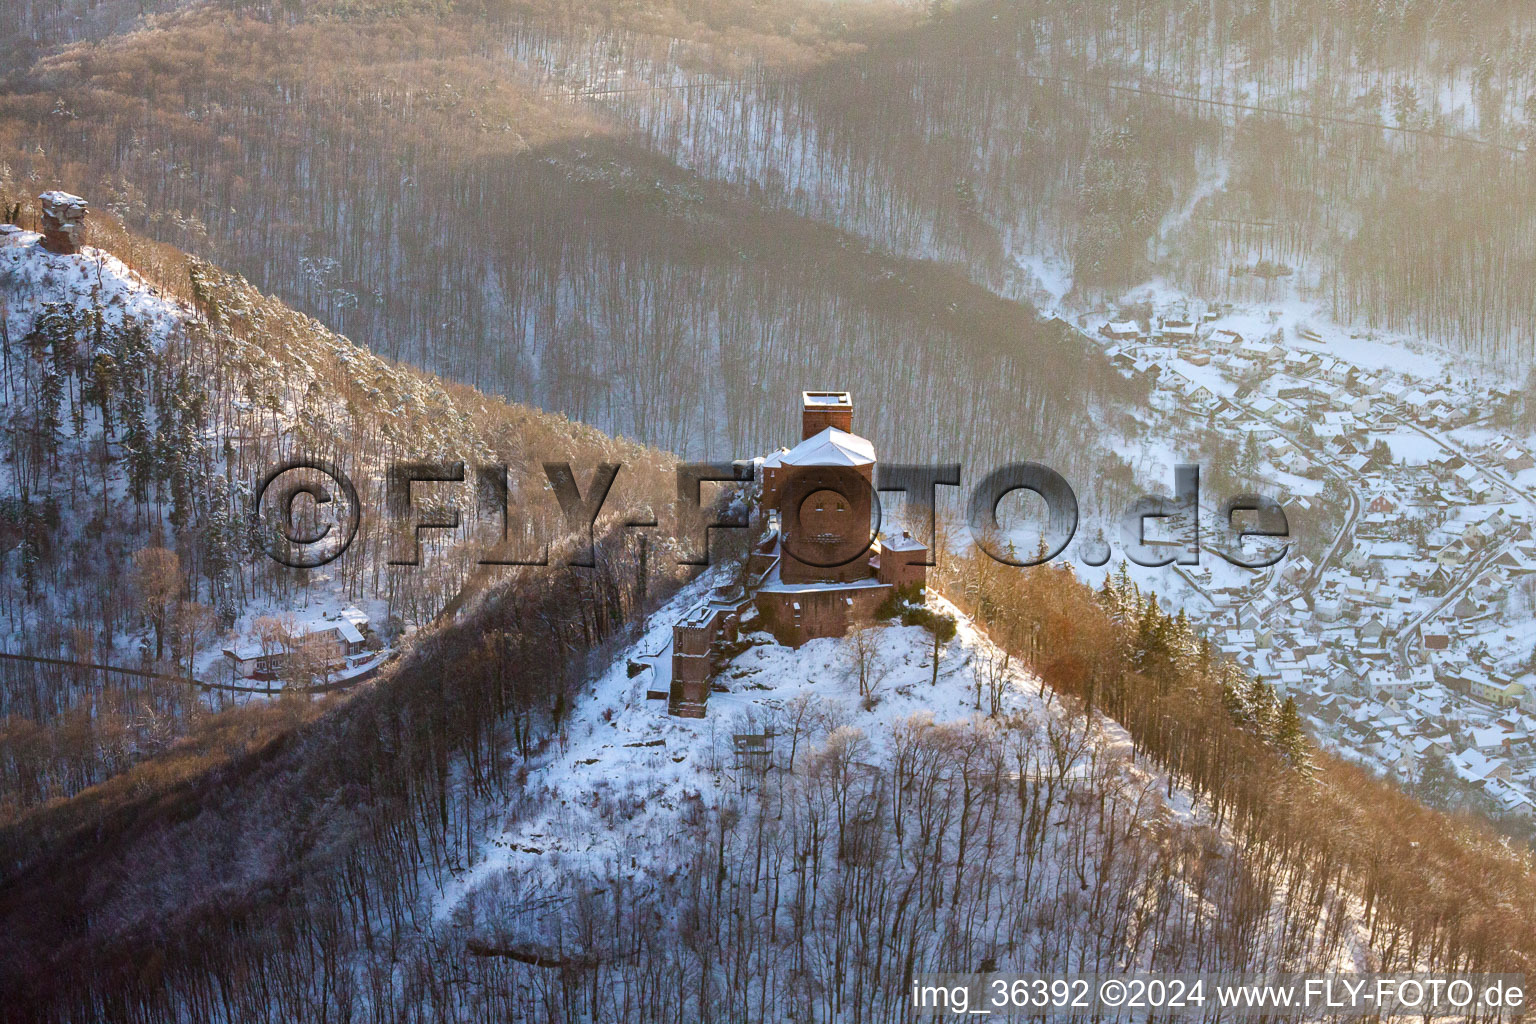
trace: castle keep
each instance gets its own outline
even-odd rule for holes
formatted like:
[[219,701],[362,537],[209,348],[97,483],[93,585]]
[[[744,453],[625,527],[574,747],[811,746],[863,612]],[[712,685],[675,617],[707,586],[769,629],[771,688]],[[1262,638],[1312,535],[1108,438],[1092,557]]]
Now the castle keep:
[[767,528],[750,553],[743,582],[716,588],[674,624],[669,711],[678,716],[703,717],[721,645],[737,640],[742,622],[755,618],[782,643],[797,647],[811,639],[843,636],[851,626],[872,621],[879,606],[899,588],[919,591],[926,583],[927,547],[904,532],[870,538],[874,509],[876,455],[872,442],[852,432],[853,402],[848,391],[803,392],[801,442],[757,461]]

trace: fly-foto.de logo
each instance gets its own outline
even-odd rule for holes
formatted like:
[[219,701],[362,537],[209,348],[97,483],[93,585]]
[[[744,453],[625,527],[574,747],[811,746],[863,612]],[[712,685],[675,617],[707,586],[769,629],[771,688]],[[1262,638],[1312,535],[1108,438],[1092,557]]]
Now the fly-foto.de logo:
[[[933,534],[940,487],[961,486],[959,463],[883,464],[868,475],[855,467],[817,466],[794,470],[764,488],[757,461],[682,463],[676,469],[674,499],[661,517],[643,517],[624,523],[630,529],[666,530],[679,547],[678,564],[708,565],[710,530],[750,528],[753,509],[777,519],[785,545],[804,564],[832,568],[864,557],[881,533],[882,495],[898,494],[909,519]],[[1202,538],[1200,467],[1178,464],[1171,496],[1145,495],[1130,503],[1118,520],[1122,557],[1144,567],[1198,565],[1203,548],[1242,568],[1263,568],[1279,562],[1288,551],[1289,525],[1282,505],[1270,497],[1252,493],[1230,496],[1218,506],[1208,542]],[[508,466],[412,462],[392,464],[385,472],[383,503],[391,535],[390,565],[421,565],[423,537],[431,531],[459,530],[462,505],[498,515],[503,542],[478,560],[481,565],[544,566],[551,564],[550,539],[521,540],[512,495],[526,492],[513,484]],[[354,481],[338,466],[325,460],[299,459],[272,468],[254,491],[251,513],[259,544],[274,561],[293,568],[317,568],[338,559],[356,539],[366,510]],[[1039,565],[1069,552],[1079,531],[1079,505],[1076,493],[1063,475],[1040,463],[1010,462],[983,475],[966,494],[965,518],[973,544],[1000,563],[1016,566]],[[515,482],[551,492],[574,545],[562,564],[592,566],[592,532],[624,467],[617,462],[596,465],[584,490],[570,462],[544,462],[541,478]],[[1018,491],[1031,493],[1044,504],[1044,524],[1025,545],[1000,522],[999,506]],[[1086,565],[1105,565],[1115,556],[1109,542],[1099,536],[1082,538],[1069,554]],[[1261,551],[1244,548],[1249,538],[1263,538]]]

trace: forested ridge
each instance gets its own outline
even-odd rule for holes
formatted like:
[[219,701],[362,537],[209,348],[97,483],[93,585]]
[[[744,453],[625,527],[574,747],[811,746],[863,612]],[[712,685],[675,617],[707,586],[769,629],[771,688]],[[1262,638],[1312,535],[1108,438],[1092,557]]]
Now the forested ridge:
[[[771,446],[798,380],[852,374],[866,382],[868,420],[895,452],[915,458],[966,445],[984,459],[1005,446],[1080,458],[1069,442],[1088,404],[1125,386],[1101,361],[1086,358],[1022,307],[989,295],[948,268],[889,257],[865,242],[788,213],[773,212],[603,132],[589,118],[533,98],[474,54],[427,58],[459,39],[436,31],[365,34],[350,24],[283,31],[254,22],[235,35],[209,25],[184,30],[206,62],[162,64],[163,40],[128,40],[108,71],[89,56],[81,70],[102,87],[83,97],[52,159],[119,150],[148,166],[176,165],[175,175],[110,175],[103,192],[131,221],[150,216],[182,245],[206,250],[383,354],[412,361],[473,385],[681,452],[738,456]],[[338,48],[382,50],[372,83],[296,81],[278,92],[258,85],[267,75],[289,76],[290,46],[309,44],[310,67]],[[163,122],[174,138],[151,148],[141,128],[117,122],[121,90],[148,78],[160,82],[154,91],[207,114]],[[957,369],[976,394],[953,410],[934,381]],[[1084,394],[1072,402],[1040,383],[1050,375],[1080,379]],[[225,74],[253,49],[273,62],[253,65],[248,82]],[[228,164],[216,197],[205,188],[205,169]],[[466,208],[476,210],[473,236],[461,236]],[[681,363],[701,368],[685,377],[672,372]]]
[[[1096,471],[1100,462],[1076,444],[1089,408],[1126,390],[1121,378],[1033,319],[1029,307],[990,297],[952,268],[890,257],[883,248],[678,168],[586,108],[508,73],[498,47],[517,44],[509,20],[255,20],[245,7],[236,21],[219,8],[169,20],[164,28],[49,59],[38,80],[50,93],[69,83],[68,116],[55,117],[59,96],[15,94],[17,141],[36,125],[64,131],[13,161],[13,194],[32,175],[117,153],[140,169],[101,166],[99,192],[131,222],[219,259],[384,354],[680,452],[739,456],[775,444],[792,391],[811,378],[859,376],[869,429],[881,434],[892,457],[923,458],[969,450],[981,461],[1027,452]],[[747,52],[772,35],[750,23],[741,36]],[[1081,385],[1073,398],[1043,383],[1054,377]],[[1109,460],[1106,478],[1128,488],[1129,473]],[[945,385],[957,373],[971,393],[959,401]],[[465,209],[476,210],[473,235],[463,235]],[[775,52],[775,58],[797,66],[807,55]],[[702,369],[681,377],[678,364]]]
[[1423,962],[1447,969],[1527,972],[1536,954],[1536,865],[1528,848],[1499,836],[1474,814],[1450,815],[1427,808],[1355,765],[1319,754],[1301,741],[1297,715],[1193,632],[1182,614],[1170,615],[1123,577],[1106,576],[1097,592],[1062,568],[1046,566],[1017,572],[1001,570],[978,557],[952,563],[945,575],[945,590],[1005,648],[1020,656],[1053,688],[1103,710],[1128,730],[1140,755],[1164,768],[1211,804],[1217,821],[1230,827],[1258,868],[1261,887],[1287,893],[1291,912],[1325,916],[1338,898],[1355,903],[1367,924],[1374,967],[1405,970]]
[[[602,539],[598,568],[510,580],[470,617],[436,634],[375,689],[254,755],[94,826],[94,838],[37,850],[2,890],[13,1019],[440,1019],[581,1020],[615,1013],[628,1020],[886,1019],[901,1008],[911,970],[970,969],[986,955],[1038,969],[1303,970],[1344,962],[1358,968],[1523,971],[1533,950],[1530,859],[1474,821],[1428,810],[1350,767],[1321,758],[1287,727],[1287,710],[1121,577],[1095,590],[1061,569],[1010,570],[984,560],[952,562],[942,584],[1002,647],[996,656],[972,650],[977,714],[956,722],[916,717],[880,735],[826,706],[795,701],[772,721],[800,752],[766,772],[722,770],[720,792],[677,809],[677,831],[633,847],[642,867],[554,860],[537,876],[501,873],[445,919],[435,893],[487,854],[486,835],[542,808],[530,771],[564,746],[563,727],[645,609],[633,540],[622,530]],[[1041,677],[1034,709],[1013,709],[983,684],[1008,666],[1002,651]],[[591,794],[592,815],[616,829],[641,808],[618,781]],[[1099,749],[1090,719],[1101,708],[1128,728],[1135,756],[1124,762]],[[1195,824],[1168,813],[1177,791],[1207,808]]]
[[[227,764],[161,791],[153,779],[40,845],[51,811],[0,833],[5,867],[0,910],[7,922],[1,955],[6,1019],[259,1019],[317,1019],[356,999],[377,999],[391,985],[389,955],[422,923],[421,886],[470,855],[486,798],[516,791],[519,763],[544,744],[596,655],[646,601],[634,537],[622,530],[601,541],[597,569],[530,570],[503,585],[458,626],[427,638],[377,686]],[[375,968],[355,975],[353,956],[365,948],[381,957]]]
[[[304,697],[312,672],[299,662],[278,685],[296,690],[271,707],[247,707],[221,665],[200,669],[238,625],[258,633],[287,630],[283,614],[318,599],[363,601],[387,610],[376,625],[381,643],[407,644],[405,625],[425,625],[447,607],[465,604],[500,571],[476,564],[503,538],[523,546],[559,536],[564,521],[545,484],[542,462],[569,460],[582,475],[601,460],[623,465],[610,506],[656,509],[672,496],[668,456],[559,417],[518,407],[376,357],[204,261],[132,237],[102,214],[94,225],[98,244],[120,251],[148,280],[101,248],[55,258],[31,246],[0,248],[0,329],[8,352],[0,372],[8,457],[0,516],[5,568],[0,595],[10,654],[53,659],[54,664],[0,661],[0,823],[13,824],[37,809],[89,793],[62,816],[208,771],[319,713]],[[272,522],[252,520],[257,486],[264,477],[295,458],[332,463],[358,488],[358,533],[348,550],[322,572],[288,568],[270,558]],[[507,467],[509,488],[506,508],[482,506],[466,485],[438,498],[463,511],[460,530],[427,532],[418,565],[393,565],[404,526],[385,513],[387,466],[421,462]],[[134,674],[96,670],[96,664],[134,669]]]
[[[1038,297],[1040,261],[1056,261],[1084,303],[1155,274],[1205,297],[1263,302],[1289,290],[1348,322],[1413,332],[1509,364],[1532,352],[1530,305],[1515,286],[1531,257],[1526,149],[1532,130],[1531,28],[1521,5],[1207,2],[1030,2],[925,5],[651,4],[606,8],[531,4],[231,3],[181,5],[143,30],[62,49],[15,76],[3,116],[8,161],[21,178],[38,171],[38,150],[93,194],[109,190],[132,224],[231,266],[336,327],[375,339],[375,348],[521,399],[533,397],[673,449],[699,436],[685,409],[632,410],[633,394],[602,403],[540,370],[550,338],[585,346],[595,376],[623,363],[623,351],[712,353],[717,343],[698,327],[715,313],[678,284],[679,276],[755,293],[735,305],[790,332],[861,339],[855,354],[897,332],[922,336],[922,317],[887,303],[879,317],[851,315],[842,288],[816,289],[732,260],[730,244],[677,253],[699,205],[664,201],[723,182],[743,205],[712,213],[747,252],[761,225],[750,209],[784,211],[828,223],[887,252],[945,262],[1011,299]],[[676,166],[666,189],[621,189],[646,245],[588,214],[584,187],[619,175],[654,181],[651,153]],[[748,323],[717,325],[719,348],[775,358]],[[1027,330],[985,336],[1033,355]],[[713,385],[750,384],[727,366]],[[836,272],[835,250],[805,260]],[[1020,438],[1050,452],[1054,438]],[[590,311],[625,311],[617,323]]]
[[[376,684],[318,699],[296,684],[272,700],[230,704],[176,679],[198,639],[168,632],[159,679],[6,664],[0,743],[6,798],[0,826],[0,911],[9,921],[0,951],[0,1018],[26,1020],[173,1013],[160,972],[193,969],[205,984],[216,947],[223,977],[250,963],[240,936],[258,927],[289,935],[294,921],[324,921],[366,873],[368,900],[386,916],[368,926],[393,928],[424,878],[464,855],[475,828],[470,798],[508,790],[514,762],[548,740],[597,651],[678,579],[673,547],[616,526],[661,507],[674,493],[670,457],[562,418],[514,406],[374,356],[209,264],[131,236],[103,215],[92,240],[123,253],[131,268],[99,249],[54,258],[31,246],[4,249],[3,324],[27,324],[3,370],[12,476],[24,501],[50,510],[22,523],[12,543],[3,604],[37,652],[78,660],[119,658],[115,635],[144,624],[145,643],[198,610],[207,627],[251,602],[298,601],[311,580],[268,559],[247,524],[253,480],[290,457],[320,458],[346,468],[371,510],[350,549],[327,570],[348,594],[382,595],[423,624],[451,597],[463,602],[455,629],[424,629]],[[512,505],[489,516],[468,503],[460,532],[427,540],[421,566],[388,564],[400,525],[381,514],[386,465],[420,459],[507,465]],[[483,569],[474,560],[500,552],[500,539],[549,538],[557,567],[568,553],[552,498],[537,484],[540,461],[620,461],[623,475],[605,504],[594,569]],[[316,965],[294,962],[289,980],[266,974],[259,984],[293,991]],[[208,989],[191,1001],[174,992],[180,1011],[209,1016]],[[100,476],[93,488],[77,479],[87,469]]]

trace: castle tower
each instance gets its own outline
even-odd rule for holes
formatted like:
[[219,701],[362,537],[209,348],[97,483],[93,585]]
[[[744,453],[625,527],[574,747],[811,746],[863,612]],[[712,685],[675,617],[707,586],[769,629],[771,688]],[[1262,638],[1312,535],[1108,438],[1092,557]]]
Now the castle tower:
[[842,391],[802,392],[802,441],[761,459],[761,504],[768,512],[769,531],[756,545],[749,560],[746,580],[734,602],[703,603],[674,624],[670,714],[701,717],[716,679],[716,641],[721,635],[735,640],[742,613],[752,605],[761,619],[756,628],[766,628],[782,643],[795,647],[813,639],[843,637],[851,626],[874,621],[882,604],[899,590],[921,589],[925,582],[926,547],[906,534],[872,536],[877,503],[874,485],[877,456],[872,442],[852,433],[852,395]]
[[804,391],[802,395],[803,406],[802,421],[802,440],[810,439],[829,427],[851,434],[853,406],[850,393],[845,391]]
[[[848,582],[872,575],[867,564],[858,555],[869,548],[874,492],[875,450],[869,441],[829,423],[791,450],[778,455],[765,475],[765,490],[775,504],[785,503],[795,506],[784,510],[781,576],[785,583]],[[836,393],[840,404],[830,407],[848,424],[852,405],[846,393]],[[805,418],[810,422],[813,410],[808,398]]]

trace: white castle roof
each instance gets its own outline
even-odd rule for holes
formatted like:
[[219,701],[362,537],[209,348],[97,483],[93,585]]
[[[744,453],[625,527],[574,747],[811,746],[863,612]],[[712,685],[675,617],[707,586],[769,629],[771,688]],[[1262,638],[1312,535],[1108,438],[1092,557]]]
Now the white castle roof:
[[871,465],[877,461],[873,445],[869,440],[833,427],[828,427],[819,433],[803,441],[779,457],[779,464],[794,466],[854,466]]

